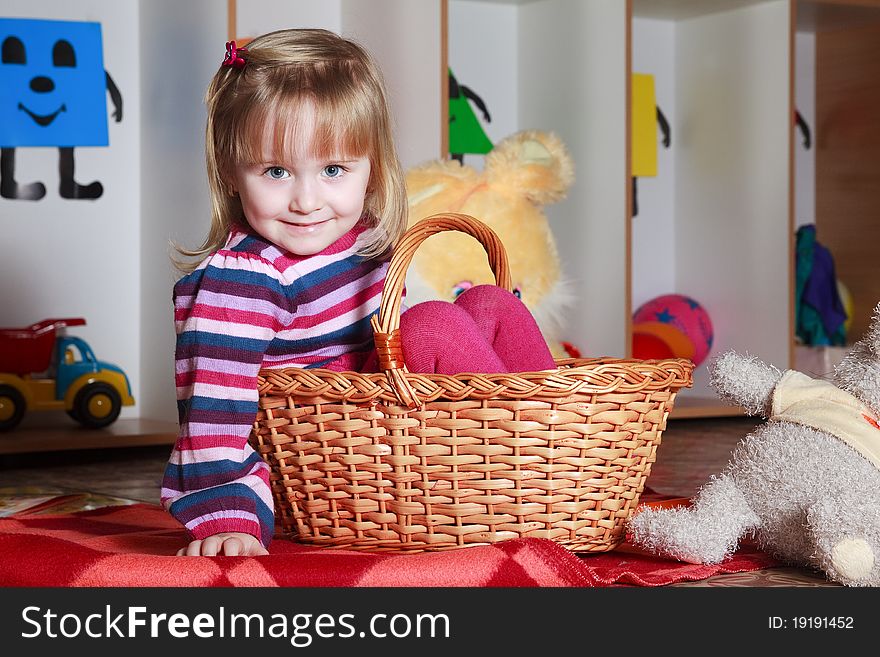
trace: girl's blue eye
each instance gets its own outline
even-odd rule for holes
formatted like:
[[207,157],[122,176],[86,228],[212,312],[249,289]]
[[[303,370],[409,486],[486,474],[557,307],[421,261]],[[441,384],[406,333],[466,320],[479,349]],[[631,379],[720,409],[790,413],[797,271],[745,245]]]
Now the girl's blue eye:
[[516,297],[520,299],[522,298],[522,294],[521,290],[518,286],[513,289],[513,293]]
[[283,167],[274,166],[276,167],[270,167],[266,172],[270,178],[278,180],[287,177],[288,173]]
[[328,165],[324,170],[325,175],[331,178],[335,178],[342,174],[342,168],[338,165]]

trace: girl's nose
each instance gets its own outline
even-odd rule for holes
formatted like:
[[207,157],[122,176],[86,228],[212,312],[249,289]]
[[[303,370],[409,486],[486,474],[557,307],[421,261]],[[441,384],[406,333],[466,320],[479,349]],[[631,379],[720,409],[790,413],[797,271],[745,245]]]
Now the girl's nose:
[[290,201],[290,211],[302,214],[308,214],[317,210],[321,207],[320,197],[318,191],[313,183],[307,180],[300,180],[295,183]]

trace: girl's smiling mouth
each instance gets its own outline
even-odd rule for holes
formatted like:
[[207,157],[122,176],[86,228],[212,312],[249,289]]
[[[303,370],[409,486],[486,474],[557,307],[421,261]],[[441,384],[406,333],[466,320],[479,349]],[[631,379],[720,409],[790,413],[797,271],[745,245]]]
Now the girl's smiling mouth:
[[309,222],[302,222],[282,221],[287,225],[293,228],[303,230],[310,230],[322,226],[330,221],[332,219],[325,219],[325,220]]
[[50,115],[38,115],[28,109],[21,103],[18,104],[18,109],[25,112],[40,126],[45,127],[51,124],[54,120],[62,111],[66,112],[66,105],[62,104],[60,108]]

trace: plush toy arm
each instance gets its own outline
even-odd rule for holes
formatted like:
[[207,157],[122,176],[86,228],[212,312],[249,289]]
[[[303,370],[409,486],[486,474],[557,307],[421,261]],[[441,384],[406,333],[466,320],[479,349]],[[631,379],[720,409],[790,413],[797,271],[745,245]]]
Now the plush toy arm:
[[710,384],[721,397],[730,402],[742,406],[749,415],[760,415],[768,418],[774,388],[782,375],[781,371],[774,366],[766,364],[754,357],[745,356],[733,351],[726,351],[709,364]]

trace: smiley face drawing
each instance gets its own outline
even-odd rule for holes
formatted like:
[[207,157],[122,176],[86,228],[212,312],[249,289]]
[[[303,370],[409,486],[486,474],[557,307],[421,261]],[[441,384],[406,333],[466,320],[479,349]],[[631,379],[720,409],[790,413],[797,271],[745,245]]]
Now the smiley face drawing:
[[122,99],[117,87],[103,66],[101,24],[92,22],[0,18],[0,198],[21,200],[40,200],[47,192],[42,182],[22,184],[15,181],[15,148],[20,147],[55,147],[59,148],[60,197],[68,199],[97,199],[103,194],[103,186],[97,181],[82,186],[74,180],[74,147],[105,146],[109,144],[105,92],[109,92],[114,108],[113,118],[119,123],[122,118]]

